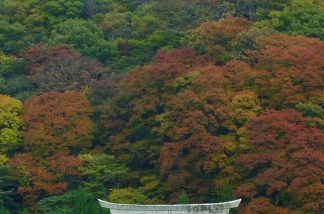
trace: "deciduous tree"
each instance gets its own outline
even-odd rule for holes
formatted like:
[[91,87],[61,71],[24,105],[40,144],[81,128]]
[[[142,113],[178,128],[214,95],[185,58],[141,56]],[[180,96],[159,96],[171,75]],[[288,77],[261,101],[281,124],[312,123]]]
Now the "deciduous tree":
[[113,55],[114,57],[114,50],[104,38],[102,31],[98,27],[94,22],[80,19],[70,19],[60,23],[52,30],[51,35],[49,42],[51,44],[67,44],[72,46],[76,50],[85,56],[97,58],[102,62],[107,62],[107,64]]
[[282,34],[275,34],[271,36],[262,36],[259,39],[259,47],[255,50],[246,51],[248,52],[243,58],[249,62],[253,66],[262,72],[256,81],[256,87],[264,105],[276,108],[293,107],[298,103],[303,102],[307,102],[307,100],[313,100],[316,102],[321,102],[321,89],[323,84],[323,60],[324,62],[323,42],[317,39],[313,39],[301,36],[290,36]]
[[101,209],[97,199],[93,197],[90,193],[83,189],[80,188],[75,190],[71,190],[66,193],[62,195],[56,196],[52,196],[41,200],[37,203],[39,207],[38,211],[46,213],[61,213],[72,214],[76,213],[81,214],[108,214],[110,210],[106,209]]
[[80,91],[89,88],[91,84],[100,80],[103,74],[104,75],[109,72],[97,61],[89,58],[83,57],[66,45],[49,46],[43,45],[39,45],[33,48],[30,48],[27,56],[30,72],[29,79],[36,85],[36,90],[40,93],[54,91],[63,92],[67,90],[75,90]]
[[63,93],[54,92],[46,93],[36,96],[30,98],[25,102],[24,107],[25,111],[22,117],[23,125],[23,129],[22,133],[24,137],[26,149],[27,151],[32,153],[35,157],[46,157],[56,153],[75,154],[91,146],[93,126],[90,116],[93,112],[93,109],[88,100],[78,92],[72,91],[68,91]]
[[253,23],[243,18],[229,17],[218,21],[210,22],[206,22],[202,24],[197,28],[192,31],[189,35],[188,40],[188,45],[200,54],[207,54],[213,58],[216,62],[220,64],[224,64],[227,60],[231,58],[231,52],[233,49],[233,43],[237,36],[242,32],[249,29]]
[[19,117],[21,115],[23,108],[22,102],[14,98],[4,95],[0,95],[0,154],[8,154],[18,147],[21,146],[21,136],[19,132],[21,125],[21,121]]
[[82,161],[83,159],[84,165],[80,169],[83,180],[82,184],[88,192],[91,192],[94,196],[98,197],[103,198],[107,197],[107,194],[110,188],[116,187],[122,179],[128,170],[125,166],[119,163],[115,160],[114,156],[103,154],[85,154],[81,156]]
[[93,124],[90,118],[93,110],[88,100],[78,92],[72,91],[68,91],[63,93],[53,92],[32,97],[27,100],[24,105],[25,110],[22,116],[23,125],[22,134],[24,138],[25,146],[25,153],[17,154],[10,160],[10,165],[13,176],[19,181],[19,186],[18,190],[28,205],[34,208],[35,204],[37,200],[50,195],[61,194],[65,192],[71,186],[78,182],[79,172],[83,162],[77,155],[91,146]]
[[9,163],[12,176],[19,181],[19,186],[18,191],[24,199],[24,201],[30,208],[35,209],[35,202],[40,199],[52,195],[61,194],[68,190],[69,187],[74,185],[79,175],[78,168],[82,165],[82,161],[76,156],[57,153],[42,160],[36,158],[30,153],[22,153],[14,156]]
[[324,30],[323,32],[324,24],[324,12],[322,7],[318,5],[312,0],[293,0],[291,4],[290,4],[281,11],[277,11],[276,13],[271,13],[272,17],[271,22],[275,29],[279,30],[278,31],[294,35],[303,35],[311,37],[316,37],[322,40],[324,39]]
[[[268,212],[269,206],[273,208],[282,206],[297,210],[321,212],[321,194],[323,187],[321,180],[323,169],[323,140],[324,135],[323,131],[315,128],[307,128],[304,119],[301,114],[291,109],[281,111],[274,111],[270,110],[266,112],[261,116],[254,119],[250,122],[249,128],[251,145],[248,153],[237,156],[237,163],[245,167],[246,171],[246,175],[250,175],[252,183],[248,186],[243,183],[236,192],[236,196],[249,198],[249,204],[243,213],[250,213],[262,198],[267,197],[263,201],[267,201],[268,206],[260,206],[258,212]],[[252,194],[244,194],[248,192]]]

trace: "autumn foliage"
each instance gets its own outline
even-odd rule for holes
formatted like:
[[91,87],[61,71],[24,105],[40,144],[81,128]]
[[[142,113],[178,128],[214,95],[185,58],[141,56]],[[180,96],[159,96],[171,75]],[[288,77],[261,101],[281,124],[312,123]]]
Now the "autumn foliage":
[[56,154],[41,161],[38,159],[33,157],[32,153],[25,153],[23,154],[19,154],[10,160],[9,164],[13,170],[12,173],[19,182],[20,184],[18,191],[23,197],[26,203],[30,206],[34,208],[35,204],[35,200],[38,200],[43,197],[47,197],[51,195],[61,194],[68,190],[69,186],[76,182],[79,174],[78,169],[82,164],[82,162],[78,157],[70,155],[62,154]]
[[[293,207],[298,210],[310,210],[318,212],[322,209],[322,201],[321,194],[323,191],[322,175],[323,171],[323,146],[324,132],[318,129],[306,127],[305,120],[301,114],[291,109],[280,111],[269,110],[259,117],[252,119],[249,125],[250,142],[251,144],[249,153],[240,155],[236,159],[236,163],[245,167],[246,171],[244,173],[252,175],[250,182],[240,185],[235,191],[236,197],[243,197],[250,201],[242,213],[249,213],[253,212],[253,204],[258,204],[260,213],[272,213],[268,210],[268,206],[273,207],[273,210],[279,210],[279,206]],[[271,197],[271,200],[266,201],[261,197]],[[262,200],[266,203],[264,204],[256,201],[261,201]],[[285,212],[275,211],[279,213]]]
[[322,40],[322,6],[319,1],[303,0],[254,0],[238,1],[228,0],[98,1],[94,0],[80,1],[0,0],[0,213],[39,213],[96,214],[103,212],[95,199],[99,198],[119,203],[162,204],[223,202],[241,197],[242,201],[235,214],[317,214],[323,211],[324,133],[324,44]]
[[41,44],[28,50],[28,67],[30,71],[29,79],[35,84],[38,92],[48,92],[55,91],[62,92],[68,90],[75,90],[80,91],[89,87],[92,83],[101,79],[101,76],[108,72],[97,60],[92,59],[81,56],[70,47],[65,45],[48,46]]
[[16,178],[20,183],[19,191],[30,205],[34,205],[34,201],[42,197],[57,194],[61,194],[67,190],[69,186],[78,181],[79,170],[78,169],[82,164],[82,160],[76,155],[87,148],[91,147],[92,133],[94,126],[90,119],[93,109],[85,97],[78,92],[72,91],[68,91],[63,93],[56,92],[52,92],[33,97],[27,100],[24,105],[24,113],[22,117],[23,126],[22,133],[25,143],[25,151],[21,154],[17,154],[11,159],[9,163]]
[[[120,91],[102,110],[101,121],[107,142],[106,151],[113,151],[119,160],[125,161],[135,173],[143,173],[158,168],[160,181],[164,183],[169,195],[166,201],[175,202],[184,191],[195,201],[205,202],[214,197],[217,200],[228,200],[225,194],[240,197],[244,200],[240,213],[299,213],[298,210],[319,212],[321,204],[322,180],[323,132],[304,118],[302,114],[291,108],[310,110],[308,114],[320,121],[319,110],[322,103],[321,88],[323,84],[322,74],[323,44],[318,40],[304,37],[275,34],[266,36],[261,34],[257,39],[257,46],[244,52],[244,56],[229,61],[223,66],[215,66],[213,58],[197,56],[191,50],[186,48],[158,53],[150,65],[141,67],[131,71],[121,83]],[[311,105],[302,104],[308,101],[312,103],[313,111]]]
[[278,34],[268,37],[264,37],[260,38],[261,47],[257,50],[249,51],[246,58],[249,58],[251,63],[256,62],[255,68],[265,71],[258,82],[260,86],[260,95],[266,98],[271,106],[275,108],[286,107],[292,107],[300,102],[304,103],[308,100],[312,100],[316,102],[321,102],[322,98],[322,94],[321,89],[324,84],[323,79],[324,72],[323,68],[324,56],[324,49],[323,42],[317,39],[306,38],[301,36],[289,36],[282,34]]
[[89,117],[92,113],[93,109],[88,101],[78,92],[69,91],[62,93],[56,92],[52,92],[33,97],[26,101],[24,114],[22,117],[23,125],[23,135],[25,139],[26,150],[39,157],[46,157],[59,152],[66,154],[76,154],[83,149],[89,148],[91,145],[93,126],[93,124]]
[[202,24],[197,28],[192,31],[189,35],[188,42],[189,40],[189,46],[201,54],[207,54],[217,61],[216,62],[220,64],[224,64],[227,60],[232,58],[232,51],[235,47],[235,42],[239,34],[247,30],[252,26],[252,22],[248,21],[247,19],[241,18],[230,17],[228,18],[222,19],[216,22],[206,22]]

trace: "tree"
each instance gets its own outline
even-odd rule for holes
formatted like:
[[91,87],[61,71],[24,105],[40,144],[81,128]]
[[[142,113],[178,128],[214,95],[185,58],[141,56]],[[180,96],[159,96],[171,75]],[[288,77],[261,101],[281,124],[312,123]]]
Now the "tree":
[[65,1],[59,0],[51,0],[47,1],[35,0],[36,1],[28,0],[24,1],[16,0],[3,0],[0,4],[0,9],[1,19],[6,21],[1,23],[3,27],[0,28],[4,31],[5,38],[12,41],[4,41],[4,51],[11,53],[17,53],[20,48],[25,48],[32,44],[37,43],[46,39],[53,27],[57,24],[69,19],[81,17],[84,5],[82,0],[69,0]]
[[323,187],[321,180],[321,173],[323,169],[321,157],[323,156],[323,151],[319,148],[323,148],[323,140],[324,134],[322,130],[307,127],[304,119],[301,114],[291,109],[280,111],[269,110],[259,117],[254,118],[250,123],[249,130],[251,146],[249,152],[238,156],[236,162],[246,168],[244,174],[249,176],[250,184],[242,184],[235,192],[237,197],[242,196],[248,198],[249,203],[243,213],[251,213],[254,206],[265,196],[268,205],[259,208],[261,213],[270,213],[267,207],[270,206],[274,209],[279,209],[279,207],[288,207],[292,210],[301,210],[305,212],[320,212],[321,206],[320,192]]
[[56,153],[73,154],[78,154],[80,151],[90,147],[91,145],[93,126],[90,116],[93,112],[93,109],[88,100],[78,92],[72,91],[68,91],[63,93],[53,92],[43,94],[29,98],[24,105],[25,112],[22,116],[23,126],[22,134],[25,141],[26,150],[31,153],[36,157],[46,157]]
[[104,34],[104,38],[108,39],[123,38],[130,38],[132,33],[131,31],[133,30],[131,22],[133,14],[129,11],[124,11],[114,10],[109,13],[101,14],[102,13],[98,14],[93,18],[103,32]]
[[[225,135],[234,130],[232,122],[230,120],[232,113],[229,107],[229,100],[230,92],[226,91],[225,86],[227,81],[222,75],[222,68],[211,66],[206,68],[200,68],[198,76],[193,80],[189,86],[179,93],[173,98],[167,113],[169,114],[165,119],[173,123],[165,131],[167,142],[162,146],[160,154],[160,173],[164,176],[168,177],[167,181],[169,189],[176,196],[181,191],[185,190],[192,199],[196,201],[205,201],[212,190],[208,185],[212,185],[210,179],[212,179],[213,175],[223,167],[223,162],[226,156],[224,144],[218,136]],[[190,179],[195,176],[194,180]]]
[[324,110],[322,106],[318,104],[310,102],[306,103],[298,103],[295,108],[296,108],[296,110],[302,113],[306,120],[307,125],[310,127],[316,127],[322,129],[324,128]]
[[230,185],[227,183],[225,183],[224,187],[223,185],[222,193],[220,199],[223,202],[229,201],[233,200],[232,196],[231,189]]
[[[124,203],[162,204],[193,201],[198,203],[225,201],[238,197],[244,199],[237,213],[295,213],[317,213],[322,209],[323,175],[323,83],[324,51],[322,29],[323,3],[318,0],[97,0],[0,0],[0,95],[0,136],[0,213],[17,212],[28,209],[30,213],[100,213],[98,203],[93,199],[98,197]],[[173,49],[184,45],[194,48]]]
[[59,153],[54,154],[51,156],[41,160],[29,153],[23,153],[21,154],[17,154],[12,158],[10,159],[9,163],[11,174],[19,183],[18,191],[28,208],[35,211],[36,206],[36,202],[42,198],[63,193],[76,184],[79,176],[78,168],[82,165],[82,161],[76,156]]
[[282,34],[275,34],[271,36],[262,36],[258,39],[260,46],[255,50],[246,51],[248,52],[243,58],[249,62],[252,66],[261,71],[255,85],[262,100],[263,105],[276,108],[293,107],[298,103],[303,102],[307,102],[307,100],[314,100],[314,102],[320,102],[321,98],[320,90],[323,83],[321,76],[324,71],[320,68],[323,64],[323,43],[318,39],[313,39],[301,36],[290,36]]
[[180,196],[178,200],[178,204],[189,204],[189,197],[188,196],[184,191]]
[[233,49],[233,43],[237,36],[242,32],[246,31],[252,26],[252,22],[242,18],[229,17],[218,21],[210,22],[206,22],[202,24],[197,28],[190,32],[188,39],[188,45],[194,49],[197,53],[202,54],[207,54],[213,58],[216,62],[220,64],[224,64],[227,60],[231,58],[231,52]]
[[0,154],[9,154],[14,151],[17,147],[21,146],[21,137],[19,131],[21,126],[21,122],[19,117],[22,112],[23,108],[23,107],[22,103],[18,100],[5,95],[0,95],[0,150]]
[[114,10],[106,14],[98,14],[94,19],[103,32],[106,39],[115,47],[118,54],[114,60],[108,65],[112,70],[117,71],[121,70],[125,72],[137,65],[142,65],[150,62],[155,53],[162,48],[172,48],[179,45],[180,36],[179,32],[175,32],[167,26],[167,20],[160,17],[155,11],[156,4],[148,4],[137,8],[133,13],[127,10]]
[[118,94],[120,88],[119,87],[120,82],[125,79],[126,75],[126,74],[123,73],[112,72],[108,73],[104,73],[100,79],[96,81],[92,81],[90,85],[89,100],[95,105],[99,105],[107,102],[114,96]]
[[33,42],[33,38],[30,38],[28,34],[25,26],[18,22],[14,22],[12,23],[8,22],[4,16],[0,15],[0,50],[1,52],[10,53],[18,53],[19,49],[20,49],[27,46],[28,44]]
[[108,63],[114,55],[114,48],[110,46],[104,38],[102,32],[94,22],[88,21],[80,19],[71,19],[58,24],[51,32],[51,36],[49,40],[49,44],[67,44],[72,46],[76,50],[85,56],[97,58],[102,62]]
[[29,49],[27,56],[28,62],[28,66],[30,70],[29,80],[31,80],[36,87],[36,90],[40,93],[54,91],[63,92],[69,90],[76,90],[78,91],[85,90],[101,79],[102,75],[108,73],[106,69],[104,69],[100,63],[96,60],[80,56],[77,52],[73,51],[69,46],[63,45],[51,46],[49,47],[45,45],[39,45]]
[[133,188],[127,188],[123,189],[114,189],[110,192],[109,197],[109,201],[117,203],[130,204],[146,204],[146,202],[148,199],[141,191]]
[[[104,130],[101,132],[108,134],[102,138],[108,140],[108,148],[115,152],[117,159],[125,161],[130,166],[131,170],[138,170],[158,168],[160,163],[156,160],[160,158],[160,150],[166,142],[179,142],[178,144],[174,143],[175,147],[185,145],[185,149],[189,149],[191,152],[190,146],[195,141],[199,141],[202,145],[194,146],[192,155],[204,146],[203,140],[216,146],[217,139],[206,135],[206,131],[199,124],[198,119],[201,113],[193,113],[189,107],[187,114],[180,114],[177,110],[181,108],[185,109],[190,100],[186,102],[191,96],[190,92],[186,93],[179,93],[191,87],[197,88],[197,92],[202,89],[203,85],[210,85],[207,91],[215,87],[214,91],[222,91],[218,86],[222,85],[222,79],[218,80],[219,74],[212,67],[202,78],[201,82],[196,80],[200,73],[198,68],[209,64],[204,58],[196,56],[187,48],[166,52],[160,52],[154,59],[151,65],[139,68],[129,73],[127,78],[121,84],[121,89],[118,95],[113,98],[103,109],[102,114],[102,119]],[[182,138],[186,138],[186,133],[181,134],[180,130],[174,137],[174,132],[177,132],[177,127],[183,127],[189,130],[193,127],[192,131],[188,131],[195,136],[190,139],[188,143],[181,142]],[[161,172],[168,169],[168,160],[173,159],[167,155],[163,155]],[[172,129],[173,120],[176,120],[178,124]],[[197,168],[202,164],[203,160],[197,162]],[[191,191],[198,186],[193,186]],[[220,124],[215,124],[215,128]],[[172,191],[178,191],[178,189],[174,189]],[[207,145],[204,149],[208,150]],[[209,78],[211,82],[207,82]],[[183,191],[180,187],[179,191]],[[203,97],[201,102],[204,102]],[[196,135],[193,133],[200,133]]]
[[113,156],[104,154],[96,155],[89,154],[85,154],[81,156],[84,164],[80,170],[83,180],[82,184],[87,191],[91,193],[96,197],[103,198],[107,197],[107,193],[110,188],[115,188],[122,179],[122,178],[126,173],[128,169],[124,166],[118,163]]
[[261,113],[262,108],[261,108],[259,99],[257,98],[256,94],[250,91],[243,91],[236,94],[238,95],[233,96],[231,103],[231,107],[234,114],[233,115],[234,123],[239,127],[245,126],[249,121],[249,119],[254,117]]
[[22,58],[18,58],[13,56],[2,54],[0,51],[0,93],[9,95],[18,99],[23,100],[32,95],[33,93],[33,86],[31,82],[27,78],[27,69],[25,69],[25,60]]
[[268,198],[264,198],[260,197],[251,202],[245,209],[246,210],[242,213],[251,213],[262,214],[266,214],[279,213],[277,214],[286,213],[297,214],[301,214],[301,212],[295,211],[295,212],[286,208],[282,208],[274,206],[270,201]]
[[233,43],[234,49],[234,53],[233,53],[238,59],[243,58],[244,58],[245,54],[251,50],[254,50],[260,48],[261,44],[260,43],[260,38],[265,37],[269,37],[277,33],[278,33],[269,22],[265,21],[260,21],[255,23],[254,23],[252,27],[246,31],[243,32],[239,34],[236,38]]
[[52,0],[44,2],[40,2],[37,9],[39,10],[44,17],[47,22],[47,26],[48,24],[50,28],[51,27],[64,21],[70,19],[81,17],[83,10],[84,6],[84,2],[81,0],[73,0],[61,1],[63,0],[55,1]]
[[303,35],[311,37],[316,37],[322,40],[324,39],[324,12],[322,7],[316,4],[315,4],[313,0],[294,0],[291,4],[284,8],[284,10],[272,14],[271,22],[275,29],[282,32],[294,35]]
[[83,16],[87,18],[92,18],[92,17],[97,15],[106,14],[111,11],[114,7],[118,6],[122,8],[121,2],[117,2],[109,0],[103,0],[105,1],[99,0],[85,0],[84,3],[84,5]]
[[[130,161],[134,163],[137,162],[138,166],[157,164],[157,153],[159,153],[159,146],[149,141],[158,142],[158,138],[156,138],[154,133],[150,126],[157,123],[155,117],[163,113],[164,104],[168,101],[167,94],[173,93],[173,87],[172,82],[175,77],[187,72],[187,70],[195,69],[199,65],[206,64],[206,60],[200,57],[195,56],[189,49],[181,49],[168,52],[161,52],[156,56],[152,65],[139,68],[131,72],[126,79],[122,82],[119,94],[102,108],[102,122],[104,129],[103,133],[107,133],[112,142],[118,141],[119,145],[112,143],[110,145],[111,149],[115,147],[120,151],[123,147],[126,151],[141,149],[141,153],[138,153],[136,161]],[[130,151],[129,156],[124,161],[130,160],[136,154]],[[155,96],[160,93],[161,96]],[[132,106],[130,109],[127,105]],[[124,128],[125,132],[122,131]]]
[[167,190],[165,183],[163,181],[162,182],[158,176],[152,174],[148,174],[150,175],[145,176],[140,179],[141,187],[139,188],[148,199],[147,198],[146,203],[151,204],[162,204],[166,203],[166,196],[168,191]]
[[29,98],[24,104],[25,111],[21,118],[23,122],[22,134],[24,138],[25,145],[25,149],[24,153],[19,153],[9,160],[9,164],[14,178],[19,181],[19,185],[18,192],[23,196],[24,200],[31,208],[35,209],[35,202],[39,199],[52,195],[61,194],[78,183],[78,177],[81,175],[79,170],[83,162],[77,155],[91,146],[93,124],[90,119],[93,109],[87,99],[78,92],[72,91],[68,91],[63,93],[53,92],[40,95]]
[[[3,210],[17,211],[20,208],[21,200],[18,193],[17,194],[18,182],[12,178],[10,174],[10,170],[8,164],[8,158],[4,155],[0,155],[0,213],[7,213]],[[10,213],[9,211],[7,212]]]
[[[291,2],[291,0],[263,0],[259,1],[255,1],[260,4],[256,11],[256,16],[257,20],[266,20],[270,19],[272,14],[276,12],[284,10]],[[253,3],[254,0],[252,0]]]
[[[277,33],[268,27],[264,27],[260,28],[260,24],[240,33],[231,43],[232,47],[231,53],[237,61],[228,62],[225,67],[230,72],[225,74],[230,80],[231,86],[242,87],[242,82],[245,89],[252,89],[258,94],[261,99],[262,106],[270,106],[275,108],[294,107],[297,103],[306,102],[313,99],[316,103],[321,101],[320,89],[323,83],[320,77],[322,71],[321,66],[323,59],[322,48],[322,44],[320,40],[299,36],[290,36]],[[244,61],[249,64],[245,64],[240,61]]]
[[110,213],[106,209],[102,211],[97,201],[92,195],[83,189],[80,188],[75,190],[71,190],[64,194],[59,196],[52,196],[41,200],[37,203],[39,207],[38,210],[43,213],[53,214],[60,213],[72,214],[76,213],[83,214],[99,214]]
[[[234,171],[231,167],[232,156],[238,152],[247,149],[246,136],[246,126],[250,118],[258,115],[261,111],[260,103],[256,93],[245,89],[249,88],[257,76],[255,70],[245,63],[233,62],[224,67],[212,66],[206,59],[196,56],[187,48],[165,52],[160,52],[154,59],[151,65],[139,68],[129,73],[126,79],[121,82],[119,93],[104,106],[101,117],[104,129],[100,132],[108,134],[101,139],[106,139],[107,150],[115,152],[117,159],[125,161],[133,172],[159,168],[161,181],[166,183],[166,187],[170,195],[169,200],[174,203],[184,190],[194,201],[206,201],[213,192],[214,180],[216,175],[223,176],[220,172],[224,170],[224,175]],[[227,180],[223,180],[216,185],[220,186]],[[233,173],[233,179],[239,175]],[[134,186],[139,184],[134,181]],[[155,161],[159,157],[159,162]]]
[[[255,21],[257,18],[258,10],[259,10],[265,6],[266,2],[268,2],[268,0],[243,0],[245,1],[239,0],[236,0],[232,1],[228,1],[230,2],[234,2],[235,8],[235,16],[242,17],[243,17],[251,21]],[[278,1],[278,0],[274,0],[274,1]],[[281,0],[279,0],[279,1],[283,1]]]

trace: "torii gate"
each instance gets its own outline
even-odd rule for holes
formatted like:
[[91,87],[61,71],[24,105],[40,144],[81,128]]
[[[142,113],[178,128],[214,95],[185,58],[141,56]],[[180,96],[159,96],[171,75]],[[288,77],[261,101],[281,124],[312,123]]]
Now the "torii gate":
[[222,203],[218,203],[196,204],[188,204],[166,205],[149,205],[127,204],[118,204],[105,201],[98,199],[99,203],[102,208],[109,208],[111,213],[112,214],[229,214],[230,208],[235,208],[239,206],[241,199],[231,201]]

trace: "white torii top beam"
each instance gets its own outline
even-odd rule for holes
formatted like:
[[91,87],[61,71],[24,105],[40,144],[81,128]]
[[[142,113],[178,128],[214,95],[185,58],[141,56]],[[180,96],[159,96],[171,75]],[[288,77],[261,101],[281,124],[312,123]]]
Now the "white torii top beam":
[[118,204],[105,201],[98,199],[101,207],[110,209],[111,214],[228,214],[230,209],[231,208],[235,208],[239,206],[241,199],[231,201],[222,203],[195,204],[160,205],[148,205],[126,204]]

